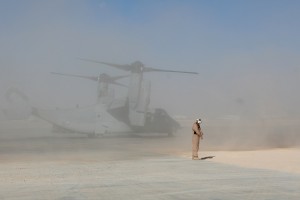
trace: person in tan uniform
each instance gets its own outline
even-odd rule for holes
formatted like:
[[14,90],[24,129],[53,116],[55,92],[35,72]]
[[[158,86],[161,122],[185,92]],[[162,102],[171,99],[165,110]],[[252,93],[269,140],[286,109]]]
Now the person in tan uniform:
[[192,143],[192,160],[199,160],[198,154],[199,148],[200,139],[203,139],[203,131],[202,133],[200,125],[201,123],[202,122],[200,118],[199,119],[195,119],[197,120],[193,123],[192,130],[193,130]]

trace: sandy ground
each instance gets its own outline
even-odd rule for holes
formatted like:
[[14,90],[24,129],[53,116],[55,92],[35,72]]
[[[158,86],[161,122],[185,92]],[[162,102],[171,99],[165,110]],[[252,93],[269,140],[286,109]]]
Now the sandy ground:
[[[281,148],[279,149],[258,150],[248,151],[203,151],[199,153],[199,157],[215,156],[211,161],[221,163],[232,165],[249,168],[254,168],[274,170],[292,173],[296,173],[300,174],[300,148]],[[183,154],[182,156],[186,158],[190,158],[190,152]]]
[[49,125],[39,121],[25,121],[23,122],[14,122],[0,123],[0,200],[15,199],[53,199],[66,200],[89,199],[189,199],[279,199],[292,199],[296,200],[300,199],[299,149],[293,148],[246,151],[212,151],[212,146],[207,146],[205,140],[201,145],[201,150],[211,149],[209,151],[200,151],[200,157],[215,156],[214,158],[200,161],[192,161],[190,157],[191,140],[189,128],[174,137],[168,137],[154,134],[150,135],[112,135],[94,138],[88,138],[84,135],[70,134],[53,134]]
[[278,149],[250,151],[228,151],[224,152],[224,151],[215,152],[216,158],[214,161],[227,164],[237,165],[242,167],[246,167],[266,169],[276,170],[285,172],[296,173],[300,174],[300,149],[296,148],[287,148],[283,149]]

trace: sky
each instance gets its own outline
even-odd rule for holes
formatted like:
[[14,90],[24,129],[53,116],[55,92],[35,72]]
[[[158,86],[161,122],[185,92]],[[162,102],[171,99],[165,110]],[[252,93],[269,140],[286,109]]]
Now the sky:
[[[84,62],[77,58],[87,58],[122,64],[128,64],[138,60],[143,62],[146,66],[172,70],[198,71],[199,75],[148,73],[144,78],[150,80],[152,88],[151,107],[160,107],[166,109],[170,114],[194,117],[198,116],[216,118],[235,116],[248,118],[255,117],[300,117],[300,96],[298,86],[300,82],[299,58],[300,48],[300,0],[253,0],[249,1],[231,0],[150,0],[41,0],[0,0],[0,108],[12,106],[4,100],[5,92],[12,87],[18,88],[29,96],[32,104],[42,107],[73,107],[77,104],[88,105],[95,103],[97,85],[93,82],[51,75],[50,72],[55,72],[86,75],[97,75],[104,72],[113,75],[122,75],[127,73],[93,63]],[[127,95],[123,88],[116,88],[117,95],[122,96]],[[120,81],[126,85],[128,80]]]

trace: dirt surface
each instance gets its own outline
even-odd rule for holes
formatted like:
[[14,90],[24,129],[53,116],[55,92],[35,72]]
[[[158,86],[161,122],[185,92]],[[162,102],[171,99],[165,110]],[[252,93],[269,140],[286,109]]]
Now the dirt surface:
[[[52,134],[50,125],[40,121],[22,121],[13,123],[9,122],[1,123],[0,133],[0,199],[58,199],[62,200],[81,199],[200,199],[238,199],[299,199],[300,183],[300,174],[286,173],[275,170],[261,169],[250,166],[236,167],[234,161],[233,152],[217,151],[202,151],[199,156],[217,156],[213,158],[200,161],[192,161],[189,156],[191,138],[189,128],[185,128],[173,137],[155,134],[145,135],[108,135],[103,137],[89,138],[84,135],[74,134]],[[244,156],[236,151],[239,158]],[[204,141],[201,147],[206,148]]]

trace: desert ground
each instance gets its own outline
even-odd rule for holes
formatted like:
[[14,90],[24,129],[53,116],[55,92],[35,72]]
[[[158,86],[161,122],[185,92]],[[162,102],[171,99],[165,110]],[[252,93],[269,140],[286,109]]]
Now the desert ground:
[[193,161],[190,156],[191,142],[191,134],[190,127],[184,127],[173,137],[155,134],[141,135],[143,134],[129,135],[116,134],[93,138],[78,134],[60,134],[51,132],[51,124],[35,119],[30,120],[8,121],[0,123],[0,199],[58,199],[62,200],[93,199],[247,199],[300,199],[300,149],[296,146],[281,148],[262,148],[261,144],[252,148],[241,145],[241,149],[235,146],[216,145],[216,141],[210,142],[215,137],[209,137],[209,129],[206,130],[204,139],[201,143],[200,157],[215,156],[211,159]]

